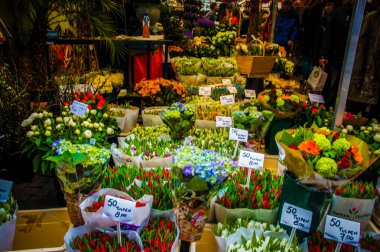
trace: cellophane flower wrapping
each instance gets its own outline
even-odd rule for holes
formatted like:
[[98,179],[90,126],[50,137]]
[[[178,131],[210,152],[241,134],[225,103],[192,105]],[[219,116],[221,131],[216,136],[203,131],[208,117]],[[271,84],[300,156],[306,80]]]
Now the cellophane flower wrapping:
[[173,159],[173,166],[172,170],[173,176],[173,204],[175,213],[177,217],[177,221],[181,231],[180,239],[192,242],[200,239],[203,231],[204,226],[208,216],[209,208],[207,205],[208,200],[213,193],[218,191],[237,166],[236,162],[222,156],[215,152],[207,150],[202,150],[193,146],[185,146],[176,150]]
[[13,249],[13,242],[15,234],[16,227],[17,209],[17,204],[12,195],[9,195],[9,197],[7,201],[2,203],[0,203],[0,251],[9,251]]
[[170,135],[173,140],[178,140],[182,139],[187,136],[187,134],[193,126],[195,122],[195,107],[191,105],[185,105],[180,102],[175,103],[169,108],[162,111],[161,116],[162,121],[170,128]]
[[96,226],[105,230],[115,230],[116,228],[117,222],[113,220],[108,217],[103,216],[104,202],[99,202],[99,199],[105,199],[105,196],[108,195],[126,200],[140,202],[139,206],[136,205],[136,210],[134,215],[133,220],[127,223],[121,223],[121,230],[131,230],[140,232],[142,228],[146,226],[149,219],[153,199],[153,195],[144,195],[139,199],[134,199],[126,193],[114,189],[108,188],[104,188],[90,196],[81,203],[79,207],[80,207],[82,216],[86,225]]
[[[284,166],[303,184],[314,187],[318,189],[325,189],[332,191],[339,186],[357,177],[369,167],[369,147],[365,142],[355,137],[349,135],[341,136],[325,128],[317,129],[307,129],[301,128],[296,130],[288,130],[278,133],[275,138],[279,149],[279,157]],[[302,137],[301,144],[289,145],[284,142],[300,142],[298,137]],[[346,154],[341,157],[339,153],[344,151]],[[285,138],[282,135],[287,134]]]

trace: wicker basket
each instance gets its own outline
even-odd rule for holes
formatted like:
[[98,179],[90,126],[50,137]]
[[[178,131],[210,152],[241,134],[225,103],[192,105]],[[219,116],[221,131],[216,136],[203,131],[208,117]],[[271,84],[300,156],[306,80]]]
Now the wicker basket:
[[264,77],[270,73],[271,72],[274,65],[277,57],[275,56],[241,56],[237,55],[236,58],[239,73],[242,75],[246,75],[249,77]]

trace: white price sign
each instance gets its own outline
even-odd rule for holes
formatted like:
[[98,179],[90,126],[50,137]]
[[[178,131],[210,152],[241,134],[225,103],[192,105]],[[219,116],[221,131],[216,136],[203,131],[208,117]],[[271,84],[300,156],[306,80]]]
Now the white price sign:
[[232,83],[230,79],[222,79],[222,84],[227,85],[232,85]]
[[204,96],[211,96],[211,87],[200,87],[199,90],[199,95]]
[[0,179],[0,202],[7,202],[13,185],[13,182],[11,181]]
[[243,130],[235,128],[230,128],[229,137],[230,140],[235,140],[241,142],[247,142],[248,140],[248,132],[247,130]]
[[326,219],[324,237],[325,238],[357,247],[359,246],[360,232],[360,223],[340,218],[328,215],[327,215]]
[[232,119],[233,118],[229,117],[216,116],[216,127],[231,127],[232,125]]
[[103,212],[103,216],[110,218],[121,223],[126,223],[132,221],[134,217],[136,206],[136,202],[131,201],[122,199],[108,195],[107,195],[105,199],[104,209]]
[[281,220],[280,223],[285,225],[302,231],[308,233],[310,229],[312,220],[312,212],[308,210],[294,206],[290,204],[286,203],[284,203],[281,216]]
[[246,90],[244,90],[245,94],[245,97],[248,98],[256,98],[256,94],[255,90],[244,89]]
[[316,103],[325,103],[324,100],[323,96],[322,95],[314,94],[309,93],[308,96],[309,96],[309,100],[313,103],[315,102]]
[[70,108],[70,113],[71,113],[78,116],[83,117],[85,114],[88,107],[88,105],[77,101],[74,101]]
[[263,154],[242,150],[241,152],[240,152],[238,165],[244,167],[261,170],[263,168],[265,155]]
[[225,96],[221,96],[220,99],[221,105],[233,104],[235,103],[234,98],[234,96],[232,95],[227,95]]
[[234,87],[228,87],[229,92],[232,94],[236,94],[237,93],[237,89]]

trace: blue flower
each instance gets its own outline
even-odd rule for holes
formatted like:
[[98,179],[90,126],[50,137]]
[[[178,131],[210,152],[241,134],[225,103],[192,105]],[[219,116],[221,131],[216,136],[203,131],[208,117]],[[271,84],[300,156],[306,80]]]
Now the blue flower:
[[193,174],[193,167],[190,165],[186,165],[183,170],[183,174],[186,176],[189,176]]
[[59,145],[60,141],[61,140],[56,140],[52,143],[51,147],[54,148]]

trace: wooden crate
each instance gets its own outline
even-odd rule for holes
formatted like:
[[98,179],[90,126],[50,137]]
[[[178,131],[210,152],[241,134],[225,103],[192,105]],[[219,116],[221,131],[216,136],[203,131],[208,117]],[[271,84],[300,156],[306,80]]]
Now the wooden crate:
[[275,56],[241,56],[237,55],[236,58],[239,73],[243,75],[247,75],[249,77],[263,77],[268,76],[270,72],[271,72],[274,65],[277,57]]

